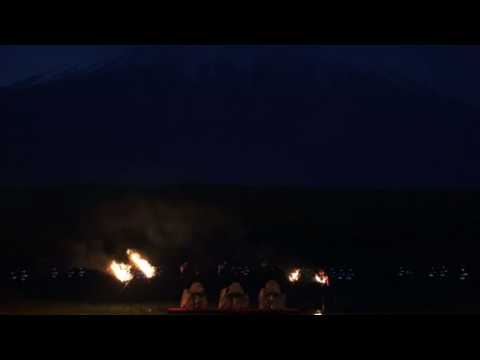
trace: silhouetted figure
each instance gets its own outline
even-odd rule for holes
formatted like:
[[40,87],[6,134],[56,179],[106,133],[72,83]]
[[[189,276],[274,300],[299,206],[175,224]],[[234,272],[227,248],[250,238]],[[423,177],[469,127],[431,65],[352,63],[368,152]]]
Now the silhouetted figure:
[[182,295],[180,307],[186,310],[206,310],[208,307],[208,303],[206,295],[205,290],[202,284],[198,282],[196,282],[191,285],[189,289],[184,289]]
[[228,287],[221,290],[218,309],[223,310],[237,310],[244,309],[248,308],[249,304],[249,297],[244,291],[242,287],[238,282],[234,282]]
[[265,285],[265,287],[260,290],[259,297],[259,308],[263,310],[277,310],[284,309],[286,304],[286,296],[281,291],[279,284],[273,280],[269,280]]

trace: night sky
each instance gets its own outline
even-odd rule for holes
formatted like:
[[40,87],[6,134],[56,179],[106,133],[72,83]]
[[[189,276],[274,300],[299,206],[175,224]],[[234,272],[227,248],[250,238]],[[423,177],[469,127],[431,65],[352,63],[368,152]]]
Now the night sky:
[[[275,49],[259,46],[196,46],[178,51],[171,46],[37,46],[0,46],[0,97],[4,154],[2,184],[128,183],[140,185],[183,182],[327,186],[478,186],[480,182],[476,136],[476,122],[480,113],[480,46],[285,46]],[[53,74],[53,78],[19,84],[32,76]]]
[[[369,46],[317,46],[321,53],[321,57],[330,57],[336,60],[340,58],[362,67],[385,71],[393,75],[399,75],[427,84],[442,93],[462,99],[476,105],[479,101],[480,95],[480,72],[477,67],[480,62],[480,46],[433,46],[419,45],[415,46],[395,45],[387,46],[383,45]],[[18,45],[14,46],[0,46],[0,86],[7,86],[28,76],[70,67],[90,64],[118,56],[134,48],[141,48],[141,46],[99,45],[69,45],[57,46],[37,45],[33,46]],[[291,51],[295,52],[294,45]]]

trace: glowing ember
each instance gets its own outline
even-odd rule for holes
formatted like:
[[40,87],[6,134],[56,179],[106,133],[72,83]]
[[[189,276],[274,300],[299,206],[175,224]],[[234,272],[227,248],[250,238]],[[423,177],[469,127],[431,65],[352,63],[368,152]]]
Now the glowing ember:
[[151,277],[155,276],[156,270],[152,265],[137,252],[131,250],[127,250],[127,256],[128,254],[130,260],[135,266],[137,268],[148,278],[153,278]]
[[131,266],[127,264],[121,263],[117,263],[116,261],[112,261],[112,262],[109,268],[112,273],[119,281],[123,282],[127,282],[133,279],[133,276],[131,272]]
[[288,278],[290,282],[297,282],[300,278],[300,269],[295,269],[289,274]]

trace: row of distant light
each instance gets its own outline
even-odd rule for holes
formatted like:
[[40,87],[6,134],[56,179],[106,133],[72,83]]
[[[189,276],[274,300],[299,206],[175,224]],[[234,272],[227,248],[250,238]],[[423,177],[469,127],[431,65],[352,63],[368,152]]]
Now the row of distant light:
[[29,276],[26,270],[23,270],[18,273],[12,272],[10,272],[10,279],[13,280],[18,280],[23,281],[27,280]]
[[[29,276],[27,270],[20,270],[22,271],[14,272],[10,272],[10,280],[18,280],[23,281],[27,280]],[[83,268],[79,268],[78,270],[71,270],[67,272],[67,278],[73,278],[77,276],[81,278],[85,277],[87,271]],[[50,270],[49,277],[51,279],[56,279],[58,278],[60,273],[57,269],[57,268],[53,268]]]
[[[17,280],[24,281],[28,280],[29,275],[27,271],[28,270],[23,269],[23,270],[16,272],[10,272],[10,277],[8,277],[12,280]],[[85,269],[81,268],[77,271],[71,270],[67,272],[67,277],[69,278],[73,278],[76,274],[80,277],[84,277],[86,272]],[[59,275],[57,268],[52,268],[50,272],[49,278],[54,279],[56,279]]]
[[[355,274],[351,268],[330,268],[328,273],[332,279],[341,280],[354,280]],[[449,273],[448,267],[444,266],[432,267],[431,268],[427,275],[430,278],[447,278]],[[29,276],[28,271],[24,269],[17,272],[10,272],[10,279],[23,281],[28,280]],[[414,272],[404,267],[400,267],[398,274],[399,277],[413,277]],[[67,274],[67,278],[73,278],[76,274],[80,277],[84,277],[86,272],[84,268],[80,268],[78,271],[70,270]],[[232,270],[246,276],[250,275],[250,269],[247,267],[233,267]],[[470,276],[465,267],[461,267],[459,277],[460,280],[465,280]],[[52,268],[49,277],[55,280],[59,275],[57,268]]]
[[349,281],[354,279],[355,275],[351,268],[344,269],[342,268],[337,269],[335,268],[330,268],[328,272],[327,272],[330,276],[332,279],[341,280],[345,280]]
[[[447,267],[446,266],[442,266],[438,267],[432,266],[427,276],[430,278],[439,278],[443,279],[448,277],[449,271]],[[398,276],[403,277],[409,277],[413,276],[413,271],[400,267],[399,271]],[[467,271],[465,267],[461,267],[458,275],[460,280],[466,280],[470,275]]]
[[231,268],[234,273],[238,273],[244,276],[248,276],[250,274],[250,270],[248,266],[235,266]]

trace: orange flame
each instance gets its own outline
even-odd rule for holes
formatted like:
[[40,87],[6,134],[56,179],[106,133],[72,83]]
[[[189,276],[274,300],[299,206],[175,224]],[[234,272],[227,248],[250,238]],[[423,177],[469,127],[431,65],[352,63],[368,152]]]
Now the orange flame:
[[290,282],[297,282],[300,278],[300,273],[301,273],[300,269],[294,269],[288,276],[288,278]]
[[131,265],[126,264],[122,263],[117,263],[116,261],[112,261],[109,268],[111,272],[119,281],[123,282],[127,282],[133,279],[133,275],[131,272]]
[[134,265],[137,268],[148,278],[151,278],[155,276],[156,270],[154,266],[153,266],[137,252],[133,251],[129,249],[128,251],[127,249],[127,256],[128,254],[130,260]]
[[328,277],[326,276],[321,276],[318,274],[315,275],[315,280],[316,282],[321,284],[324,285],[328,285]]

